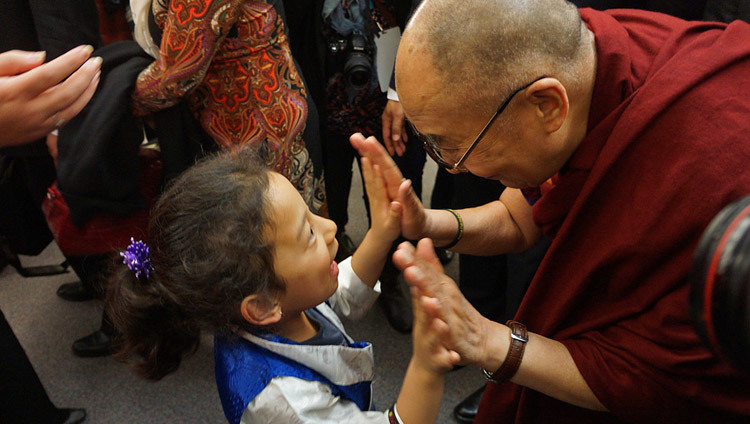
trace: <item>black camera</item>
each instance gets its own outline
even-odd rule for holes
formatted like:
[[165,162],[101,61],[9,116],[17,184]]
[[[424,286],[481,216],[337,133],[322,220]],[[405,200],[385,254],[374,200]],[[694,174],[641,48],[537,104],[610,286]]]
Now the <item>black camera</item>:
[[357,89],[361,89],[369,85],[372,77],[372,61],[373,49],[371,43],[363,33],[358,30],[354,30],[347,40],[338,40],[329,44],[329,49],[332,54],[337,55],[344,53],[344,58],[343,69],[345,81],[348,86]]
[[750,372],[750,196],[746,196],[730,204],[717,214],[704,232],[696,250],[692,269],[690,275],[690,306],[694,327],[706,345],[737,368]]

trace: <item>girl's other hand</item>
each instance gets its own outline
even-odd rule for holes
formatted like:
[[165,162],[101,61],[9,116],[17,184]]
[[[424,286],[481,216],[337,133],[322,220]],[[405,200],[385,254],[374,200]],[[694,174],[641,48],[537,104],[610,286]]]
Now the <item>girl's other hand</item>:
[[411,291],[414,314],[413,343],[413,360],[415,365],[431,373],[441,375],[450,371],[460,360],[460,355],[446,347],[442,340],[448,336],[448,325],[435,314],[438,307],[436,298],[424,296],[417,287],[412,287]]

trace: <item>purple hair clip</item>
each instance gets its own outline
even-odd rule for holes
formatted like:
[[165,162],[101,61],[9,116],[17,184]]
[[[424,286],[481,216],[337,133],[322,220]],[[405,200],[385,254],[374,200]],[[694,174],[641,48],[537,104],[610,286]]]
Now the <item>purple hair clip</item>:
[[123,263],[128,266],[129,269],[134,272],[137,278],[143,274],[148,279],[152,268],[149,251],[149,246],[141,241],[135,241],[131,236],[131,243],[127,248],[125,252],[121,252],[120,255],[123,259]]

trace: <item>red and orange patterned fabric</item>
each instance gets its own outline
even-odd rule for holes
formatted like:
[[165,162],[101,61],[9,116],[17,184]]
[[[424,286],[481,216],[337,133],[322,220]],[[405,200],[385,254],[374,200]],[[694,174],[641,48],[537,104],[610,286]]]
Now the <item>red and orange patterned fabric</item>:
[[313,164],[302,137],[307,117],[307,95],[300,75],[293,62],[282,19],[271,5],[261,1],[231,0],[154,0],[153,9],[156,22],[163,31],[159,58],[140,74],[133,97],[133,112],[140,117],[173,105],[185,98],[206,132],[225,149],[232,151],[256,148],[266,141],[270,167],[290,179],[307,203],[316,211],[322,204],[324,196],[322,176],[316,181],[313,172]]

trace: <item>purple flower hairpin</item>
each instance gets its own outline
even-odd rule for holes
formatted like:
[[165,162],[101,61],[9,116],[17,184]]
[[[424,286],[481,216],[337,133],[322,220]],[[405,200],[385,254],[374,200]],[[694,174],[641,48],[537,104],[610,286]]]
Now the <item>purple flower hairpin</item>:
[[136,277],[139,278],[142,274],[147,278],[149,278],[150,271],[153,270],[150,259],[149,246],[141,241],[135,241],[131,236],[131,243],[124,252],[119,253],[123,259],[123,263],[128,266],[129,269],[134,272]]

